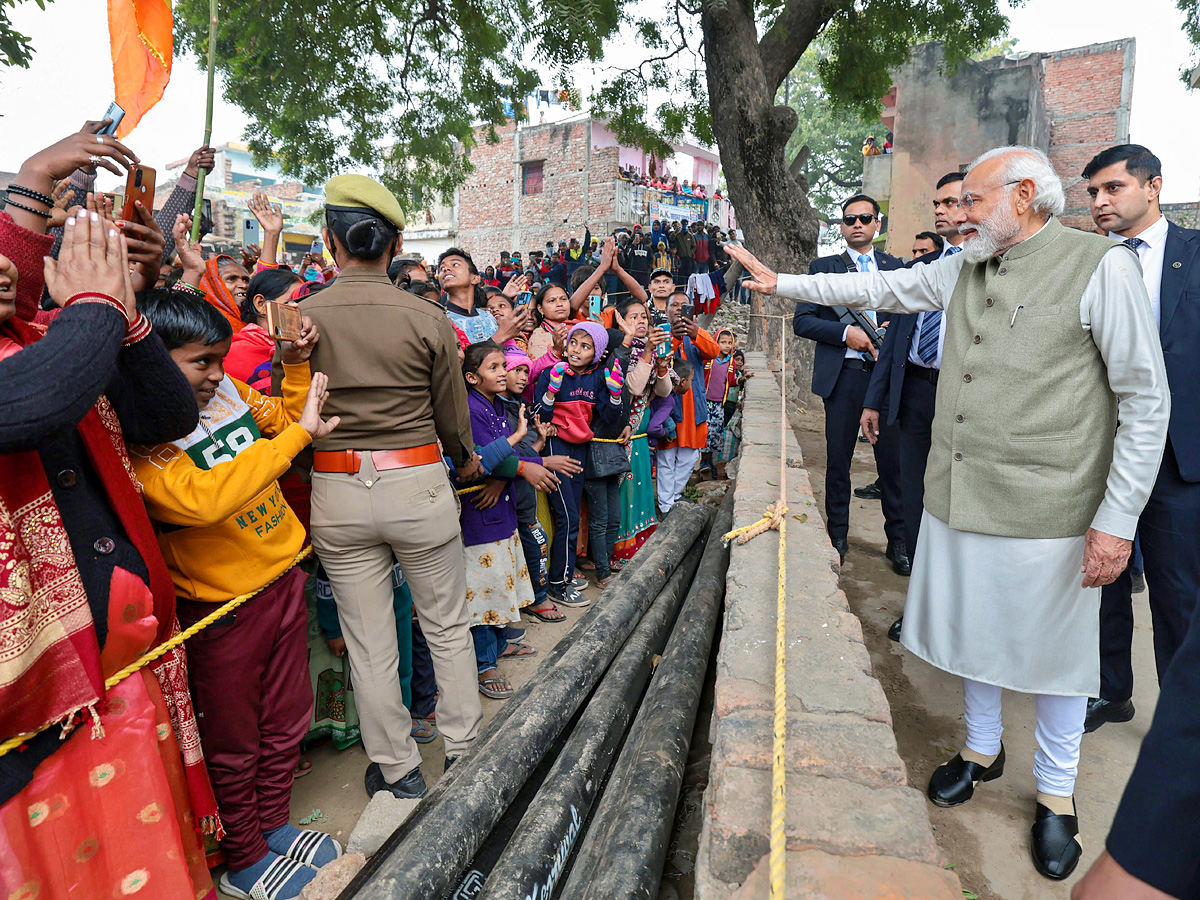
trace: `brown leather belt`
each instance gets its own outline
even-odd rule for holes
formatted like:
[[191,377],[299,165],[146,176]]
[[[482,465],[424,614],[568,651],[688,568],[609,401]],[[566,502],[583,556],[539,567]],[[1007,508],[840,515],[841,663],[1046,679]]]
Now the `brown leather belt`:
[[[441,461],[441,455],[436,442],[416,447],[397,450],[364,451],[370,453],[376,470],[381,471],[428,465]],[[354,450],[342,451],[314,451],[313,469],[317,472],[328,473],[356,474],[360,471],[363,452]]]

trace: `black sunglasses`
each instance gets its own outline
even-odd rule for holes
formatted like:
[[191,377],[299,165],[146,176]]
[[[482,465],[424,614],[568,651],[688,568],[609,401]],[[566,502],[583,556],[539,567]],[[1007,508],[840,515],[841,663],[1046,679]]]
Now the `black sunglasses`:
[[862,214],[858,215],[844,215],[842,219],[843,225],[852,226],[858,221],[865,225],[873,222],[876,218],[875,214]]

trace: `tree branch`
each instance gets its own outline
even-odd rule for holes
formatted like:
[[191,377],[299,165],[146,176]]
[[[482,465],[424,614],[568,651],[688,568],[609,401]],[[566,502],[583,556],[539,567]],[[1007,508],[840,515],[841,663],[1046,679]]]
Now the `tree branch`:
[[788,74],[795,66],[809,45],[832,16],[834,9],[831,0],[790,0],[758,44],[768,91],[773,95]]

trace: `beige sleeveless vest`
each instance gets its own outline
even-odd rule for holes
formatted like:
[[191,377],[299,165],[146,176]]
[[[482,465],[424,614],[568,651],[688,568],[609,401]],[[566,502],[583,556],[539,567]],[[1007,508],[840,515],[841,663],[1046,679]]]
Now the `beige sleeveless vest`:
[[1108,385],[1106,367],[1090,333],[1080,323],[1080,299],[1105,252],[1131,252],[1106,237],[1065,228],[1053,217],[1039,233],[985,264],[964,264],[945,312],[946,328],[931,447],[926,469],[924,504],[929,513],[959,531],[1023,538],[1060,538],[1085,534],[1103,497],[1112,457],[1117,403]]

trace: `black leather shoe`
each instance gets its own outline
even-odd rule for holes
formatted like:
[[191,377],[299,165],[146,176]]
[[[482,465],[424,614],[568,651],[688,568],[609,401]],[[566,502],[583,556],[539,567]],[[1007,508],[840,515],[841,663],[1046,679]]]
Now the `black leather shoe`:
[[1144,574],[1133,574],[1131,578],[1131,594],[1145,593],[1146,585]]
[[877,481],[860,488],[855,488],[853,492],[855,496],[861,499],[876,500],[881,500],[882,496],[882,491]]
[[385,779],[378,763],[371,763],[368,767],[365,774],[365,785],[368,795],[372,796],[381,791],[389,791],[396,797],[400,799],[418,799],[424,796],[426,789],[426,785],[418,765],[402,778],[395,782],[388,783]]
[[1135,709],[1130,698],[1119,702],[1096,698],[1088,699],[1084,728],[1084,733],[1092,733],[1107,722],[1121,723],[1130,721],[1135,716]]
[[459,756],[446,756],[444,763],[444,773],[449,771],[452,766],[459,760]]
[[927,791],[928,798],[936,805],[945,808],[957,806],[970,800],[978,783],[997,779],[1002,776],[1006,757],[1002,744],[999,754],[994,762],[986,768],[977,763],[965,761],[959,753],[949,762],[937,768],[931,778]]
[[841,565],[843,564],[848,551],[848,541],[845,539],[832,539],[832,546],[838,551]]
[[901,638],[903,618],[901,615],[891,626],[888,631],[888,636],[892,641],[899,642]]
[[1032,828],[1031,853],[1035,868],[1043,876],[1053,880],[1063,880],[1070,876],[1075,869],[1082,855],[1082,848],[1075,838],[1079,832],[1077,815],[1057,815],[1038,802],[1036,809],[1035,822]]
[[888,546],[885,556],[892,564],[893,571],[897,574],[906,577],[911,575],[911,562],[907,554],[906,548],[902,545],[898,543],[893,543]]

